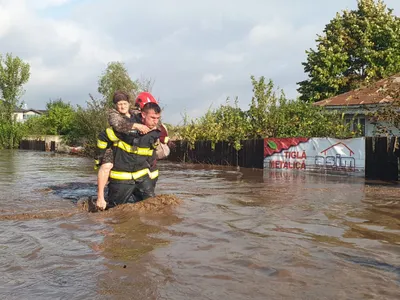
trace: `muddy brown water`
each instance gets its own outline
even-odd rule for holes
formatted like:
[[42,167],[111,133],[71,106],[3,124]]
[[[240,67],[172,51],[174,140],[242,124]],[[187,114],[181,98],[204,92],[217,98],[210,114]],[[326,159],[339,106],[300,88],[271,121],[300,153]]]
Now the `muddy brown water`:
[[131,205],[106,212],[90,213],[83,209],[81,203],[96,192],[96,176],[91,159],[49,153],[17,150],[0,152],[0,299],[250,299],[400,299],[400,189],[398,185],[375,182],[367,182],[362,179],[282,173],[270,173],[232,168],[179,164],[168,162],[160,163],[160,177],[157,188],[158,198],[140,208]]

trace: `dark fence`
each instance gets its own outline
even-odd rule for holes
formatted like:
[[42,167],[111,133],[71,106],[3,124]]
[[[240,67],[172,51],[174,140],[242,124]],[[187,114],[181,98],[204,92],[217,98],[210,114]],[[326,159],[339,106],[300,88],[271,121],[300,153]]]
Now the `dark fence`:
[[221,165],[238,166],[248,168],[254,168],[263,169],[264,151],[264,139],[259,139],[255,140],[247,140],[241,142],[242,147],[240,151],[235,150],[233,146],[226,142],[217,142],[214,149],[212,149],[212,145],[210,141],[196,141],[194,149],[190,149],[188,143],[183,141],[178,141],[174,142],[175,146],[171,149],[171,153],[168,159],[172,161]]
[[23,140],[20,142],[19,149],[27,150],[46,151],[46,146],[45,141],[33,140]]
[[[246,140],[241,142],[242,147],[240,151],[235,150],[233,146],[226,142],[217,142],[214,150],[210,141],[196,141],[194,149],[190,149],[188,143],[183,141],[175,141],[168,159],[172,161],[220,165],[237,166],[247,168],[264,169],[264,139],[257,139],[255,140]],[[397,181],[399,177],[399,167],[400,147],[399,143],[400,137],[394,137],[390,138],[384,137],[365,137],[365,177],[368,179],[375,179]],[[47,147],[45,141],[33,140],[24,140],[20,142],[20,149],[43,151],[55,151],[56,143],[52,141]]]
[[[176,147],[171,149],[169,160],[173,161],[221,165],[239,166],[241,167],[263,169],[264,153],[264,139],[259,139],[255,140],[241,141],[242,149],[237,152],[232,146],[225,142],[217,142],[214,151],[209,141],[199,141],[195,143],[194,149],[190,149],[187,142],[179,141],[175,142]],[[365,177],[369,179],[373,179],[397,181],[399,176],[399,158],[400,154],[399,143],[400,138],[374,137],[366,137],[365,152]]]
[[37,140],[22,140],[19,145],[19,149],[27,150],[46,151],[52,151],[52,152],[56,151],[56,143],[55,141],[45,142],[47,141]]
[[400,151],[398,141],[399,138],[391,137],[393,138],[379,137],[366,137],[366,142],[365,153],[366,157],[365,166],[365,177],[368,179],[376,179],[394,181],[398,181],[399,167],[398,165],[399,161]]

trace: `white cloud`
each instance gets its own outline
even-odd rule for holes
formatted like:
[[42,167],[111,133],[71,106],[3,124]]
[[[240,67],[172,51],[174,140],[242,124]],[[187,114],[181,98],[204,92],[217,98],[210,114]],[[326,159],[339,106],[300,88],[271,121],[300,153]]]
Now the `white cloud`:
[[279,39],[284,39],[288,36],[295,31],[289,25],[279,21],[275,21],[268,24],[263,24],[265,25],[260,24],[253,27],[249,33],[249,39],[252,44],[257,45],[263,44],[269,42],[273,42]]
[[43,86],[50,85],[54,84],[55,80],[60,80],[60,77],[61,73],[58,69],[45,66],[42,59],[39,57],[35,57],[26,61],[30,64],[31,76],[31,78],[30,85],[34,84],[35,85],[41,85]]
[[279,36],[279,29],[275,27],[268,25],[256,25],[256,26],[252,28],[249,34],[249,38],[251,43],[256,44],[260,44],[268,40],[276,38]]
[[[25,87],[26,93],[23,99],[32,108],[44,108],[49,98],[61,97],[73,104],[85,105],[88,93],[96,94],[98,77],[110,61],[123,61],[133,79],[145,76],[155,80],[154,95],[162,99],[165,109],[163,119],[168,122],[179,122],[183,111],[200,115],[213,104],[221,103],[227,96],[239,98],[239,104],[247,109],[252,93],[249,75],[262,76],[272,79],[277,86],[283,87],[289,97],[296,97],[296,83],[306,77],[301,64],[305,59],[305,50],[315,45],[315,38],[339,10],[356,7],[356,0],[349,6],[349,0],[326,1],[268,0],[237,1],[234,6],[229,0],[210,1],[159,0],[143,1],[119,0],[112,1],[104,0],[79,1],[75,0],[0,0],[0,53],[12,52],[31,64],[31,78]],[[399,15],[400,5],[399,0],[386,0],[385,3]]]
[[221,74],[214,74],[208,73],[203,76],[202,81],[205,83],[210,83],[214,84],[215,83],[223,78],[223,75]]
[[221,21],[222,20],[213,20],[207,19],[204,19],[200,20],[200,27],[202,30],[209,31],[219,31],[223,29],[223,25]]
[[[10,1],[6,1],[2,0],[4,1],[0,1],[0,38],[2,38],[8,34],[14,28],[19,26],[19,22],[28,16],[28,11],[25,5],[24,1],[20,0]],[[1,39],[0,44],[1,46]]]
[[38,9],[44,9],[46,8],[60,6],[72,1],[73,0],[35,0],[33,1],[31,0],[29,4]]
[[231,64],[240,63],[244,60],[245,56],[243,53],[229,53],[228,51],[224,50],[220,50],[216,51],[211,51],[205,54],[205,61],[212,63],[220,63]]

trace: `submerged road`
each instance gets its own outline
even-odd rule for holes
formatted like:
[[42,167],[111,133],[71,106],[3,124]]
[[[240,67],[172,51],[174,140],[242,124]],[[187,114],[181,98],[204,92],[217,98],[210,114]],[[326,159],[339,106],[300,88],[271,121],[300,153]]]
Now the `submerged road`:
[[[160,197],[160,205],[149,206],[147,210],[119,209],[90,214],[79,206],[80,201],[96,193],[96,173],[91,159],[48,153],[16,150],[0,152],[0,299],[7,299],[232,299],[400,299],[400,186],[365,181],[359,178],[350,178],[284,173],[272,173],[223,167],[179,164],[160,161],[160,177],[156,192]],[[175,205],[162,202],[163,194],[177,197],[181,202]]]

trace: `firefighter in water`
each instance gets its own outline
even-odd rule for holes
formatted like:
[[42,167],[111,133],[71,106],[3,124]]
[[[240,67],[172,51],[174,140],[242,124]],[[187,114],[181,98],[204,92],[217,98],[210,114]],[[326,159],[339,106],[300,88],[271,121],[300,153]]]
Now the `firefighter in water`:
[[[156,158],[156,149],[161,133],[158,129],[153,129],[159,122],[161,111],[160,107],[155,103],[151,102],[144,105],[140,115],[135,115],[138,117],[138,121],[152,129],[149,133],[142,135],[138,133],[125,135],[121,133],[121,139],[113,144],[114,161],[109,180],[108,207],[113,207],[120,204],[131,202],[135,202],[155,196],[153,179],[158,176],[158,172],[151,172],[149,167]],[[141,195],[139,200],[136,195]]]
[[[98,145],[98,158],[96,162],[97,167],[100,166],[98,177],[98,196],[96,205],[100,210],[105,209],[106,203],[104,196],[104,189],[109,179],[111,169],[113,168],[113,163],[115,155],[113,150],[119,141],[126,142],[132,142],[130,135],[147,134],[152,130],[156,129],[160,132],[160,136],[153,146],[156,146],[156,155],[154,160],[152,157],[147,157],[147,162],[149,171],[149,175],[152,180],[154,188],[158,178],[158,170],[156,166],[156,160],[165,158],[169,155],[168,138],[168,132],[165,126],[159,124],[154,128],[150,128],[143,123],[143,116],[141,111],[146,103],[158,103],[150,93],[144,92],[138,95],[135,102],[136,110],[129,110],[129,99],[128,95],[117,91],[114,96],[114,102],[116,105],[116,109],[111,110],[109,114],[109,122],[112,128],[107,128],[107,130],[99,134]],[[143,199],[138,189],[137,191],[138,199]],[[121,109],[121,105],[126,107]]]
[[[168,131],[166,126],[160,122],[156,125],[156,129],[160,131],[160,137],[157,143],[156,154],[156,159],[152,160],[149,164],[149,169],[152,175],[152,179],[154,187],[155,188],[158,178],[158,173],[157,160],[165,159],[170,154],[169,141]],[[143,110],[143,107],[148,103],[158,103],[154,97],[150,93],[146,92],[141,92],[137,97],[135,101],[135,107],[139,110]]]

